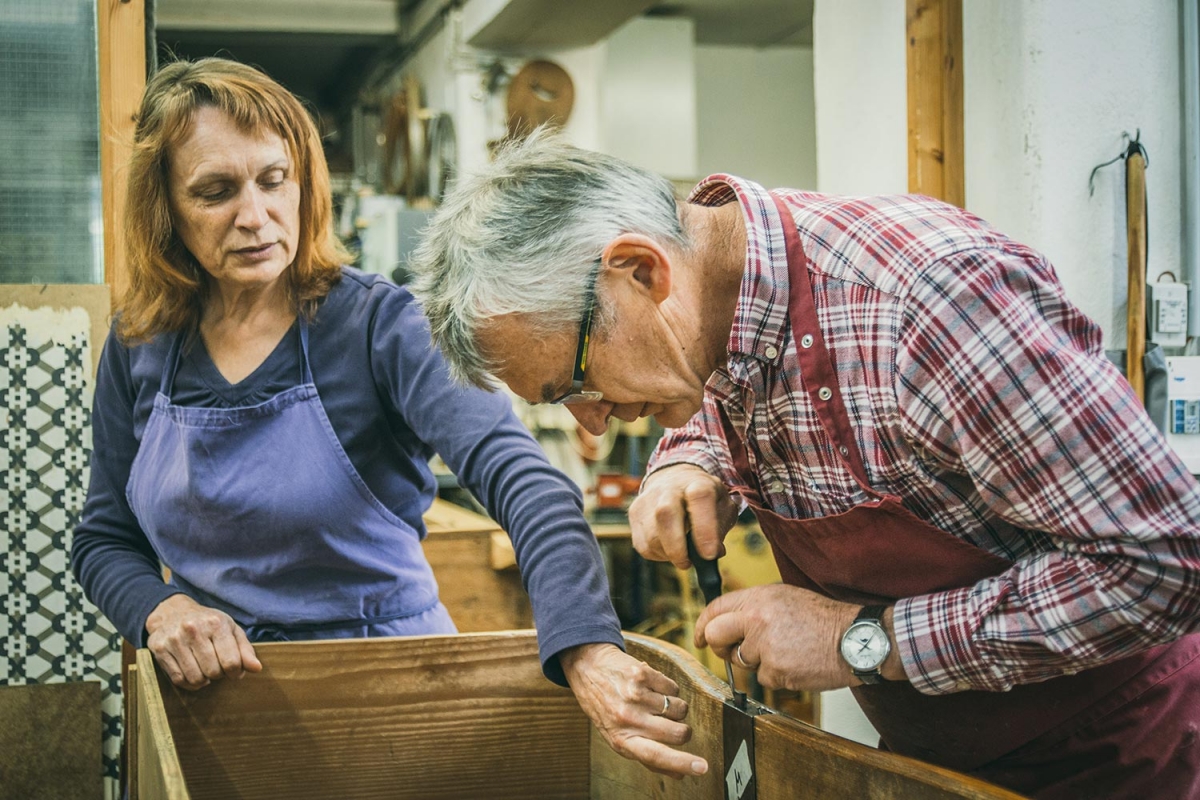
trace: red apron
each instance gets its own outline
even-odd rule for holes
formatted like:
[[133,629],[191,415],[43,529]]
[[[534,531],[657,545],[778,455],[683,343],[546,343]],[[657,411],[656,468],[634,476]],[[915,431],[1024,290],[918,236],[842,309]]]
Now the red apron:
[[[1001,692],[968,691],[936,696],[920,694],[908,681],[853,688],[856,699],[881,736],[882,748],[956,769],[1027,794],[1048,798],[1200,798],[1200,633],[1087,671]],[[789,266],[789,313],[804,387],[825,431],[871,501],[836,516],[801,520],[785,519],[762,507],[742,438],[722,412],[726,436],[736,469],[749,486],[733,488],[751,505],[771,545],[784,581],[844,602],[881,603],[971,585],[1007,570],[1011,562],[964,542],[913,515],[894,495],[882,495],[871,489],[818,322],[805,256],[790,211],[775,197],[783,223]]]

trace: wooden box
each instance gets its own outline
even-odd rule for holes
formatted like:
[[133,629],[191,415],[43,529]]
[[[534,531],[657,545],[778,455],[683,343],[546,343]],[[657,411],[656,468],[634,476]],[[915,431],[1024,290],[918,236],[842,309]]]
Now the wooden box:
[[[266,798],[364,800],[371,798],[524,798],[703,799],[725,797],[722,733],[723,704],[729,689],[682,649],[655,639],[627,634],[629,652],[676,679],[689,706],[694,735],[685,749],[709,759],[709,774],[676,782],[616,755],[593,729],[570,693],[542,677],[532,630],[454,636],[274,643],[256,646],[265,670],[239,680],[221,681],[198,692],[179,691],[158,671],[148,650],[138,651],[130,716],[131,797],[135,800]],[[758,798],[1007,798],[1016,796],[966,777],[841,739],[783,715],[767,714],[754,718]]]

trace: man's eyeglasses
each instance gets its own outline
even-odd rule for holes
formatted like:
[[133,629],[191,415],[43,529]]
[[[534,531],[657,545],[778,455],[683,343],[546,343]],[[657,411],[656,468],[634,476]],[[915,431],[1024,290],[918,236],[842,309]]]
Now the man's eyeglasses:
[[602,393],[597,391],[586,391],[582,389],[586,370],[595,305],[595,289],[602,260],[598,257],[594,264],[594,270],[585,295],[585,309],[580,327],[571,385],[569,391],[549,403],[557,405],[566,405],[596,402],[602,399]]

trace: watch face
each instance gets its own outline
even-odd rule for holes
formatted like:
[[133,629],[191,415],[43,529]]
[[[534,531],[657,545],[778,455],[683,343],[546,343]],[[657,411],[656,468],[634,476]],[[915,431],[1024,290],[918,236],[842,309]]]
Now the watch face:
[[882,627],[873,622],[857,622],[850,627],[842,638],[841,651],[843,658],[853,669],[865,671],[877,669],[885,660],[890,650],[890,643]]

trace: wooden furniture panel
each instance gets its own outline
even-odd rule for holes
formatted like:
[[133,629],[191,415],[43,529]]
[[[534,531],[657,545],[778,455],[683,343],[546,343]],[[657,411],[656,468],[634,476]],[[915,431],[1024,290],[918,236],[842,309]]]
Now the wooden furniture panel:
[[[154,669],[152,657],[145,649],[138,654],[138,692],[158,690],[169,731],[156,724],[152,739],[157,750],[177,750],[185,782],[168,782],[163,798],[240,798],[445,798],[471,796],[502,798],[586,798],[588,723],[570,692],[553,685],[541,675],[534,635],[500,633],[477,637],[430,637],[259,644],[264,671],[195,692],[179,691]],[[139,778],[154,766],[139,734]],[[155,722],[139,713],[138,725]]]
[[[627,634],[628,652],[673,677],[689,704],[693,738],[684,748],[709,760],[708,775],[678,781],[660,776],[613,753],[581,712],[570,692],[550,684],[541,674],[533,631],[453,636],[260,644],[263,672],[189,692],[177,690],[155,668],[149,651],[139,651],[136,677],[138,713],[134,716],[138,791],[134,799],[341,798],[592,798],[596,800],[679,799],[718,800],[724,797],[723,704],[729,689],[681,648],[647,637]],[[850,742],[782,715],[764,715],[755,719],[758,793],[760,798],[963,798],[1011,800],[1015,795],[953,773]]]
[[101,686],[97,681],[0,686],[0,796],[28,800],[98,800],[102,797],[101,718]]

